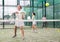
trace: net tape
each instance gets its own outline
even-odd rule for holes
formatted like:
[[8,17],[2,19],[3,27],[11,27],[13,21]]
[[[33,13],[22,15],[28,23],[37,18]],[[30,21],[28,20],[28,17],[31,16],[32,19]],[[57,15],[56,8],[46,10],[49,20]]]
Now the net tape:
[[0,20],[0,22],[12,22],[19,21],[30,22],[34,21],[39,22],[59,22],[60,20]]

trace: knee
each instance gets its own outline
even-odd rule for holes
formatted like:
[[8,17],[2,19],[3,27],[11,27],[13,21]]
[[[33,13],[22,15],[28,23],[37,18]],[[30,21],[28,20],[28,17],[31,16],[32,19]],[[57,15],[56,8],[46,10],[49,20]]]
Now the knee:
[[14,27],[17,28],[17,26]]
[[20,30],[23,30],[23,26],[22,27],[21,25]]

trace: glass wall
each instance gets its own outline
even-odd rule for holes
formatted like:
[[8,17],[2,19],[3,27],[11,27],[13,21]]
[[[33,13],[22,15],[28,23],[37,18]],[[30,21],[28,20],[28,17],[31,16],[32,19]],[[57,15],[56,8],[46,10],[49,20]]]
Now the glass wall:
[[[4,1],[3,5],[4,7],[4,9],[3,13],[4,11],[3,16],[4,18],[2,19],[9,20],[10,19],[13,12],[16,11],[17,1],[18,0],[2,0]],[[14,27],[14,23],[6,22],[4,22],[3,26],[4,24],[4,28],[13,28]]]
[[[53,19],[53,14],[54,16],[53,9],[54,9],[53,6],[53,0],[48,1],[50,0],[46,0],[46,3],[49,3],[49,5],[50,6],[46,7],[46,18],[49,19]],[[49,28],[50,27],[54,27],[54,24],[53,26],[54,22],[47,22]]]
[[[60,0],[55,0],[55,5],[54,9],[55,7],[54,18],[56,19],[60,19]],[[55,27],[60,28],[60,22],[55,22]]]
[[[2,20],[2,18],[3,14],[2,16],[3,12],[2,1],[3,0],[0,0],[0,20]],[[3,23],[0,23],[0,28],[3,28],[3,24],[2,26]]]

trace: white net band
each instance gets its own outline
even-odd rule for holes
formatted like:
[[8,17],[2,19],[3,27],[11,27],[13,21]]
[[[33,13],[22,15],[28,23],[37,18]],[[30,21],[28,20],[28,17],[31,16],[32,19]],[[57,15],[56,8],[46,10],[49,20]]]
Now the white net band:
[[0,22],[8,22],[13,21],[11,22],[19,21],[30,22],[34,21],[39,22],[54,22],[58,21],[56,22],[60,21],[60,20],[0,20]]

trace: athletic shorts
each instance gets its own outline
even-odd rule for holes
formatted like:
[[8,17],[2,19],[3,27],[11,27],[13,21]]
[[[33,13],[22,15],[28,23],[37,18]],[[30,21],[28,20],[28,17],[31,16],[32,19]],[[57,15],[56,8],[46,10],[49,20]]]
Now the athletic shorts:
[[36,21],[32,21],[34,22],[31,24],[36,25]]
[[15,22],[15,26],[20,27],[20,26],[24,26],[24,21],[20,21],[16,20]]

